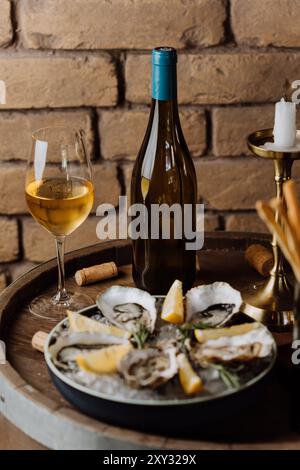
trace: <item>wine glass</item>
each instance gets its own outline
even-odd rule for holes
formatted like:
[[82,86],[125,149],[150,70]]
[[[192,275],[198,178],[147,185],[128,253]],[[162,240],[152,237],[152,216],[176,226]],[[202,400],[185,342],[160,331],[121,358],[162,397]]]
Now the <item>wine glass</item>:
[[77,292],[67,292],[65,285],[64,258],[64,248],[65,238],[80,226],[88,216],[92,208],[94,199],[94,189],[91,178],[91,169],[88,155],[86,149],[84,131],[63,127],[46,127],[35,131],[32,136],[32,147],[27,167],[25,189],[26,200],[30,213],[37,222],[55,237],[58,266],[58,291],[53,295],[42,295],[34,299],[31,303],[29,309],[31,313],[48,320],[56,321],[65,317],[67,309],[78,310],[92,304],[92,299],[87,295]]

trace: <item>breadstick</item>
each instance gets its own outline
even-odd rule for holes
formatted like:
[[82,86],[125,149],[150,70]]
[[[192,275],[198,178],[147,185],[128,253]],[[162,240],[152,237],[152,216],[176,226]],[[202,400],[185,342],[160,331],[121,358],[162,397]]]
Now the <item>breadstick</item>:
[[292,227],[299,245],[300,243],[300,207],[297,196],[296,185],[293,180],[288,180],[290,181],[285,182],[283,186],[283,191],[287,206],[288,210],[288,219],[291,226]]
[[300,267],[300,246],[297,239],[294,229],[291,225],[289,221],[287,213],[281,201],[276,198],[272,198],[269,204],[273,210],[277,211],[279,215],[280,221],[281,226],[282,226],[286,236],[287,240],[287,244],[291,253],[295,256],[295,261]]
[[279,245],[283,253],[287,260],[291,265],[293,269],[295,276],[300,283],[300,266],[296,262],[289,248],[286,237],[281,226],[276,222],[272,208],[266,203],[262,201],[258,201],[256,204],[256,209],[258,213],[261,218],[266,224],[271,232],[275,235]]

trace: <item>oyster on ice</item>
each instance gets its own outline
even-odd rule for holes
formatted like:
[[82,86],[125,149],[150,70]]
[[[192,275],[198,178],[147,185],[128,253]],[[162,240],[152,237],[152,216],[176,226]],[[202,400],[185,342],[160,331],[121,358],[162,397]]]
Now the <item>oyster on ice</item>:
[[186,321],[190,323],[200,322],[213,327],[224,325],[234,314],[239,312],[242,302],[242,298],[240,292],[231,287],[227,282],[215,282],[211,284],[198,286],[189,290],[186,295],[186,308],[187,314]]
[[156,388],[163,384],[175,376],[177,372],[176,349],[172,348],[161,350],[154,348],[148,348],[141,350],[133,350],[124,357],[119,364],[119,371],[129,386],[136,388],[143,388],[147,387],[152,388]]
[[243,334],[231,336],[222,336],[216,339],[210,339],[200,344],[193,346],[190,351],[191,359],[203,366],[213,362],[220,362],[227,363],[235,361],[241,362],[244,361],[250,361],[257,358],[263,358],[267,357],[272,353],[272,349],[274,345],[274,340],[266,327],[258,323],[255,323],[250,331]]
[[49,353],[54,364],[60,368],[65,369],[69,369],[69,362],[73,362],[78,354],[83,352],[84,350],[89,351],[94,350],[113,345],[128,343],[128,340],[123,338],[101,333],[79,332],[73,332],[65,331],[58,337],[54,343],[49,346]]
[[137,330],[138,326],[142,324],[152,333],[154,330],[157,316],[156,303],[156,299],[145,291],[136,288],[120,286],[114,286],[109,288],[97,297],[96,303],[103,315],[113,324],[123,329],[133,332]]

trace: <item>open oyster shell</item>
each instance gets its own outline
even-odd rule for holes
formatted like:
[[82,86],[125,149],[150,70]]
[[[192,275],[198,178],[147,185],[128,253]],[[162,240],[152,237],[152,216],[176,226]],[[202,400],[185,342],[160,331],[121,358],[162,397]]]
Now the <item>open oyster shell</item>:
[[128,342],[128,340],[120,337],[99,333],[79,332],[71,333],[67,331],[60,335],[52,345],[50,345],[49,350],[53,363],[63,369],[68,369],[68,362],[75,360],[76,355],[82,352],[85,348],[91,351],[91,350],[116,344],[123,344]]
[[175,348],[160,350],[153,348],[146,348],[148,349],[130,351],[122,360],[119,365],[119,371],[129,386],[136,388],[142,388],[146,387],[151,388],[156,388],[171,379],[177,372],[176,352]]
[[211,284],[198,286],[188,291],[186,295],[186,309],[187,313],[186,322],[199,322],[214,327],[224,325],[235,313],[239,312],[242,302],[242,298],[240,292],[231,287],[227,282],[215,282]]
[[244,334],[232,336],[223,336],[216,339],[210,339],[201,344],[197,344],[192,347],[190,351],[191,359],[203,366],[216,361],[226,363],[237,361],[250,361],[257,358],[263,358],[267,357],[272,353],[272,349],[274,345],[274,341],[267,328],[262,325],[257,325],[254,329]]
[[154,330],[157,316],[157,312],[155,304],[156,302],[155,298],[145,291],[136,288],[120,286],[114,286],[109,288],[101,294],[98,297],[96,301],[99,309],[106,318],[114,325],[132,332],[136,331],[139,325],[142,324],[152,333]]

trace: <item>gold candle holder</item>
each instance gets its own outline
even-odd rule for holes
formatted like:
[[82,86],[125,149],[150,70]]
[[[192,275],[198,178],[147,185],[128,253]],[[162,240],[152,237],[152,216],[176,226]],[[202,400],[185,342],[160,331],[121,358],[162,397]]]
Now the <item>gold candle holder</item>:
[[[293,288],[287,277],[284,266],[284,259],[281,251],[274,236],[271,243],[274,257],[274,265],[270,272],[269,278],[265,281],[254,285],[245,289],[242,293],[244,303],[242,309],[243,312],[252,318],[265,324],[272,330],[279,332],[291,331],[293,326]],[[292,165],[294,161],[300,159],[300,151],[278,151],[266,149],[261,147],[267,142],[273,142],[273,129],[263,129],[250,134],[247,140],[248,147],[254,155],[267,159],[272,159],[274,162],[275,174],[276,196],[283,204],[283,183],[291,178]],[[300,132],[298,129],[297,134],[297,139],[300,139]],[[278,220],[278,213],[276,213],[276,220]]]

